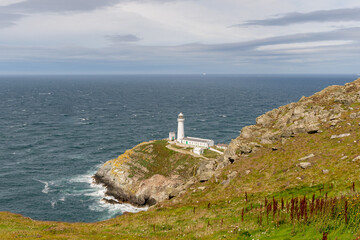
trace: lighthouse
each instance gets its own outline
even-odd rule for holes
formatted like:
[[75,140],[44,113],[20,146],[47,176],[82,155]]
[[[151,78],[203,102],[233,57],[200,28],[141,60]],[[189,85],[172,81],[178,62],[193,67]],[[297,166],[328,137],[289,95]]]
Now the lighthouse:
[[174,144],[188,145],[192,147],[199,147],[204,149],[208,149],[212,146],[214,146],[214,141],[209,139],[205,139],[193,137],[185,137],[184,130],[184,120],[185,122],[184,115],[180,113],[177,120],[178,122],[177,141],[173,141],[175,140],[175,132],[170,132],[169,135],[169,143],[172,144],[176,143]]
[[178,127],[177,140],[180,141],[183,139],[184,139],[184,117],[182,113],[181,112],[178,116]]

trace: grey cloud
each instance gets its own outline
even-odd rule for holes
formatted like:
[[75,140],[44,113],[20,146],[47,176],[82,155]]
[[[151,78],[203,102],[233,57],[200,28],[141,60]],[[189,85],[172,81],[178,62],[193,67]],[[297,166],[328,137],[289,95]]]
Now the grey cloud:
[[262,46],[280,44],[301,43],[318,41],[341,40],[346,40],[359,41],[360,37],[360,27],[356,27],[352,28],[341,29],[327,32],[321,32],[298,34],[288,35],[268,38],[252,41],[245,42],[224,44],[214,45],[208,45],[209,50],[216,51],[229,51],[240,50],[244,51]]
[[13,4],[0,8],[1,9],[18,11],[33,12],[54,12],[58,13],[67,12],[88,11],[92,11],[97,9],[115,5],[116,4],[126,2],[164,2],[179,1],[177,0],[26,0],[26,1]]
[[130,34],[126,35],[122,35],[118,34],[120,35],[110,35],[106,36],[107,39],[115,43],[128,42],[136,42],[141,40],[142,39],[138,37],[138,36]]
[[245,26],[252,26],[250,25],[257,26],[284,26],[293,24],[313,22],[330,22],[353,21],[360,21],[360,8],[345,8],[343,9],[325,10],[317,11],[306,13],[288,13],[281,17],[265,19],[261,20],[250,20],[242,24],[234,25],[238,27]]
[[[0,45],[0,50],[3,54],[0,56],[0,60],[8,61],[11,59],[18,60],[37,61],[61,61],[65,62],[74,61],[82,61],[87,62],[91,61],[108,62],[114,63],[123,61],[130,65],[136,66],[150,62],[156,65],[162,66],[168,64],[175,64],[179,62],[185,63],[190,65],[203,64],[203,65],[214,64],[229,65],[259,65],[272,67],[283,66],[283,64],[293,64],[299,62],[310,64],[327,62],[332,61],[339,63],[348,62],[346,63],[356,64],[360,49],[360,28],[345,29],[319,33],[298,34],[261,39],[255,41],[241,42],[229,44],[190,44],[174,46],[148,46],[128,44],[126,45],[110,45],[105,48],[58,48],[33,48],[29,47],[20,49],[16,47],[12,48],[8,46],[2,49]],[[306,50],[318,50],[314,52],[310,51],[282,51],[272,50],[260,51],[257,47],[279,44],[301,43],[319,41],[333,41],[336,40],[352,40],[351,44],[332,46],[303,47]]]
[[4,13],[0,13],[0,28],[8,27],[14,25],[17,20],[25,16],[21,14]]
[[32,12],[63,12],[84,11],[91,11],[96,9],[113,5],[122,1],[120,0],[28,0],[26,1],[12,4],[2,8],[3,9],[19,11]]
[[60,14],[64,13],[79,12],[93,11],[99,9],[115,5],[121,3],[136,1],[137,2],[157,2],[162,3],[178,1],[180,0],[25,0],[25,1],[8,5],[6,6],[0,7],[0,28],[15,25],[16,21],[25,16],[34,13],[39,13],[43,12]]
[[0,7],[0,28],[9,27],[16,24],[17,21],[22,18],[33,13],[45,12],[64,13],[72,12],[91,11],[101,8],[113,5],[122,1],[123,0],[27,0],[25,1]]
[[[297,34],[261,39],[253,41],[209,45],[205,44],[191,44],[174,47],[171,51],[175,55],[186,57],[190,56],[199,60],[206,61],[213,61],[217,62],[222,61],[231,64],[269,64],[273,67],[275,62],[280,64],[294,62],[312,62],[341,61],[338,59],[353,59],[358,58],[360,47],[360,28],[349,28],[334,31],[317,33]],[[262,46],[268,46],[280,44],[291,44],[324,41],[353,41],[344,45],[328,46],[320,46],[304,47],[300,49],[294,51],[271,50],[261,51],[257,49]],[[162,52],[169,52],[167,49]]]

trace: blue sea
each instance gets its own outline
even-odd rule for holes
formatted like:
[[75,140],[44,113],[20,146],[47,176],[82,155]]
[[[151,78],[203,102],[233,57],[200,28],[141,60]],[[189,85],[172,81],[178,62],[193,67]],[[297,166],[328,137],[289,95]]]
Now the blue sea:
[[272,109],[298,100],[303,96],[308,96],[330,85],[341,84],[355,80],[357,75],[169,75],[140,75],[98,76],[0,76],[0,211],[8,211],[22,214],[33,219],[75,222],[92,222],[108,219],[122,214],[123,211],[139,211],[128,205],[113,205],[102,202],[105,188],[92,184],[91,177],[103,162],[116,157],[135,145],[144,141],[167,138],[169,131],[176,131],[178,113],[183,111],[185,118],[185,135],[190,136],[214,139],[216,143],[227,143],[238,136],[242,127],[255,123],[256,117]]

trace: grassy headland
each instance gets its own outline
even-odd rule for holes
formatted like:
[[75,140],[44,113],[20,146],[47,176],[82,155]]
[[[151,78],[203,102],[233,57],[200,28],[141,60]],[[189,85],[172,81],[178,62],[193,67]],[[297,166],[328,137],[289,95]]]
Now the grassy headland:
[[[35,221],[19,215],[8,213],[0,213],[0,235],[2,239],[24,238],[35,239],[356,239],[360,234],[360,120],[360,79],[345,87],[331,87],[307,99],[302,99],[298,105],[290,105],[285,112],[278,111],[280,116],[264,122],[262,117],[255,128],[263,130],[261,126],[266,124],[266,132],[259,137],[255,134],[242,133],[243,138],[235,140],[227,153],[234,160],[218,170],[210,180],[205,182],[195,182],[180,196],[157,204],[146,212],[127,214],[103,222],[93,223],[68,223]],[[151,148],[162,155],[159,162],[140,161],[139,164],[146,167],[159,174],[165,175],[178,168],[162,168],[171,153],[162,146],[164,142],[156,142]],[[279,132],[278,124],[287,116],[296,120],[284,122],[281,137],[273,137],[265,142],[262,136]],[[317,121],[313,108],[324,116],[321,121]],[[180,158],[172,164],[180,166],[188,160]],[[301,126],[302,122],[306,123],[303,131],[297,130],[293,126]],[[300,106],[304,111],[304,117],[295,109]],[[242,146],[246,140],[253,149]],[[139,151],[147,151],[147,146],[143,145]],[[331,112],[327,115],[326,111],[336,109],[336,114]],[[131,171],[140,176],[135,167]],[[288,134],[289,128],[294,130]],[[219,156],[219,162],[224,160]]]

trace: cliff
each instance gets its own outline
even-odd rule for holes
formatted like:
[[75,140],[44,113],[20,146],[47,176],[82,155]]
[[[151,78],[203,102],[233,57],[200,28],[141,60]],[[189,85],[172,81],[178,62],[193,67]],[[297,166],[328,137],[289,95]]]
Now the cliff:
[[188,154],[175,151],[167,147],[167,140],[161,140],[142,143],[127,151],[117,158],[106,162],[97,172],[94,177],[97,183],[104,184],[107,188],[106,194],[115,198],[118,203],[130,203],[137,206],[153,205],[158,202],[166,199],[170,199],[185,190],[187,186],[196,180],[195,176],[199,167],[204,160],[203,158],[197,157],[190,153]]
[[271,147],[275,150],[288,140],[293,138],[300,134],[307,133],[308,135],[321,133],[327,130],[340,130],[344,122],[349,122],[346,124],[354,124],[352,120],[359,118],[360,114],[358,107],[360,102],[360,78],[355,81],[344,85],[346,86],[331,86],[309,97],[302,97],[298,102],[289,104],[270,111],[260,116],[256,120],[256,125],[247,126],[242,129],[240,136],[232,140],[219,166],[221,168],[233,162],[241,157],[257,151],[263,147]]

